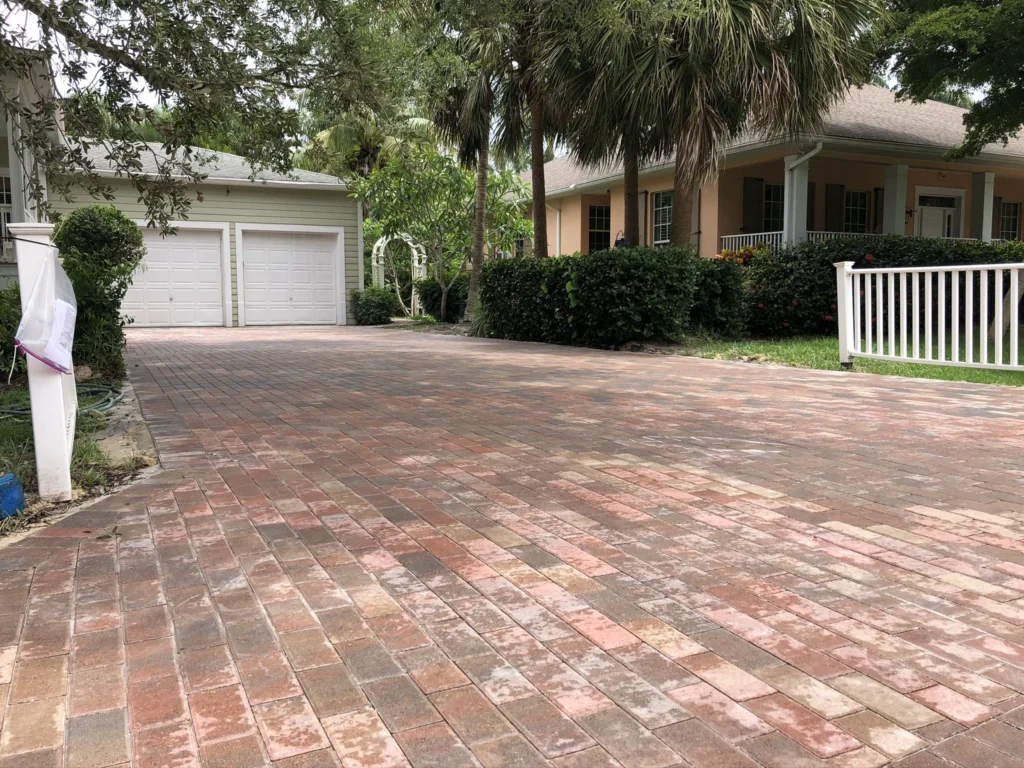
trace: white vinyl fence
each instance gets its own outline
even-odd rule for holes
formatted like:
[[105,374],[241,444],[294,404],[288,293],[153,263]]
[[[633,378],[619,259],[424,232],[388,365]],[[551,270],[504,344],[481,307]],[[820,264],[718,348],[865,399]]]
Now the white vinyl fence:
[[882,269],[853,269],[854,262],[835,263],[837,274],[840,362],[849,365],[855,357],[930,364],[1024,371],[1019,342],[1021,317],[1020,306],[1024,264],[978,265]]

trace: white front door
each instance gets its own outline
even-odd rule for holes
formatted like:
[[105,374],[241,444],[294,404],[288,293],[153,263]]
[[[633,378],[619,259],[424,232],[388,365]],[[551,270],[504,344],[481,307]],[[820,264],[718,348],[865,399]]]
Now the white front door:
[[339,266],[337,256],[339,235],[249,230],[243,233],[243,280],[245,325],[336,324],[340,305],[337,284]]
[[953,237],[955,216],[957,215],[956,209],[929,207],[922,207],[921,212],[921,235],[925,237],[942,238]]
[[222,257],[222,229],[178,229],[177,234],[162,237],[157,231],[143,230],[147,253],[122,304],[122,312],[133,319],[136,326],[219,326],[224,324]]

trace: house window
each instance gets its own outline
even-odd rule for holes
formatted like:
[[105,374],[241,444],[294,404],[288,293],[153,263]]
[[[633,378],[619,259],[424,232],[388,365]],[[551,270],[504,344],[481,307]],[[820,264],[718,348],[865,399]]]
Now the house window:
[[1003,202],[1001,208],[1001,223],[999,237],[1005,240],[1018,240],[1020,229],[1020,203],[1016,202]]
[[610,206],[604,205],[591,205],[589,209],[589,228],[588,253],[609,249],[611,244],[610,235]]
[[[12,209],[13,201],[11,179],[5,176],[0,176],[0,242],[9,238],[7,226],[11,221],[13,211]],[[0,244],[0,249],[2,249],[2,244]]]
[[784,186],[780,184],[764,184],[764,232],[776,232],[784,229]]
[[653,241],[655,245],[666,244],[670,242],[673,199],[673,191],[663,191],[654,193],[653,204]]
[[868,212],[868,196],[866,192],[851,191],[847,190],[845,194],[844,219],[844,232],[855,233],[862,233],[867,232]]
[[525,254],[525,240],[522,238],[516,238],[514,245],[514,254],[515,258],[523,258]]

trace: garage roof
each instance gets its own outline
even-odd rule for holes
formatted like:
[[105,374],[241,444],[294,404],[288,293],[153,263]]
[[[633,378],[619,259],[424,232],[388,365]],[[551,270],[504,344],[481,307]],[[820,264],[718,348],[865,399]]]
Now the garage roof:
[[[208,161],[201,169],[207,176],[206,182],[238,183],[249,182],[253,171],[245,157],[198,147],[192,147],[197,157]],[[332,175],[296,169],[286,174],[263,168],[256,176],[255,182],[276,186],[320,186],[347,189],[347,185],[340,179]],[[160,143],[146,143],[151,152],[140,153],[141,173],[156,174],[158,163],[168,157]],[[98,172],[104,175],[118,175],[110,160],[106,147],[102,145],[92,145],[89,150],[89,157],[96,166]]]

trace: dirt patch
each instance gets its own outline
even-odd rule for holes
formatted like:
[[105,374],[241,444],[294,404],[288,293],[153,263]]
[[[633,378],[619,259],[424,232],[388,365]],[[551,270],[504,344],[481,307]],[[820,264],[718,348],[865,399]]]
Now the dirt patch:
[[106,422],[102,431],[92,436],[101,450],[108,456],[113,464],[118,465],[135,461],[142,466],[153,466],[157,464],[157,455],[152,436],[142,414],[139,401],[132,385],[126,381],[122,387],[123,395],[121,401],[106,413]]
[[449,323],[440,323],[428,324],[409,321],[401,323],[396,323],[392,326],[398,330],[403,330],[436,335],[459,336],[470,336],[470,323],[464,323],[455,324]]

